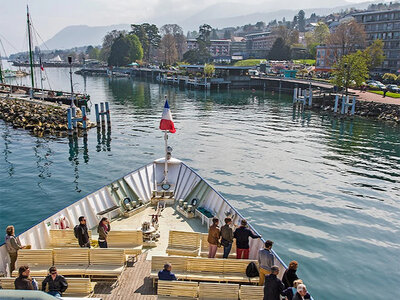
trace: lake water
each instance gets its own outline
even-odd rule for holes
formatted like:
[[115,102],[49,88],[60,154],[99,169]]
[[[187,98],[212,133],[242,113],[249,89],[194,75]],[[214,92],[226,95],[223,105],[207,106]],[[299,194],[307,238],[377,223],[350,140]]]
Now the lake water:
[[[151,83],[123,78],[112,80],[100,77],[84,78],[75,74],[76,90],[84,91],[85,85],[93,103],[109,100],[111,107],[112,133],[98,135],[96,129],[90,130],[86,143],[80,137],[77,142],[65,138],[38,138],[23,130],[14,129],[0,120],[0,228],[4,229],[9,224],[14,224],[19,233],[46,217],[115,179],[163,155],[163,135],[158,126],[164,102],[164,94],[168,97],[177,130],[176,134],[170,135],[169,143],[174,148],[173,155],[183,160],[195,169],[240,210],[263,236],[274,241],[274,249],[287,264],[292,258],[299,262],[298,273],[316,299],[371,299],[396,298],[400,293],[398,279],[400,272],[400,126],[358,118],[343,121],[308,111],[303,113],[293,112],[290,96],[259,92],[241,91],[206,93],[202,91],[184,91]],[[69,90],[68,73],[66,69],[47,69],[51,88]]]

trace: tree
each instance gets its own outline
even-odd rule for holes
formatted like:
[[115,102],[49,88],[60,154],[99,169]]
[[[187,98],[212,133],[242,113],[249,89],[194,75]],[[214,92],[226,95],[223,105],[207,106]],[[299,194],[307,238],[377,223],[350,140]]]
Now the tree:
[[229,30],[225,30],[224,34],[223,38],[224,36],[224,39],[231,39],[232,37],[232,32]]
[[269,53],[268,58],[272,60],[289,60],[290,58],[290,46],[285,43],[283,39],[284,38],[278,37],[275,41]]
[[259,30],[260,30],[264,29],[265,25],[265,22],[261,21],[258,21],[255,25],[255,27]]
[[362,25],[358,23],[354,20],[349,20],[351,21],[342,22],[336,29],[329,37],[328,42],[329,45],[335,45],[341,49],[341,55],[345,55],[354,52],[359,49],[364,48],[366,41],[366,35]]
[[208,45],[210,41],[211,31],[212,33],[212,28],[211,26],[207,24],[204,24],[199,27],[199,33],[198,40],[200,40],[204,42]]
[[136,35],[130,34],[125,35],[121,34],[114,42],[111,48],[111,51],[108,60],[108,64],[111,66],[125,66],[130,63],[143,58],[143,50],[138,37]]
[[300,32],[305,32],[305,12],[302,10],[300,10],[298,14],[298,19],[297,17],[298,24],[298,28]]
[[178,59],[182,59],[184,53],[186,49],[186,39],[180,26],[176,24],[165,24],[160,28],[160,32],[162,36],[164,36],[168,34],[170,34],[174,37],[178,58]]
[[333,73],[334,77],[332,81],[337,87],[345,88],[346,96],[348,93],[348,88],[352,83],[358,86],[362,84],[368,76],[368,72],[367,61],[364,54],[359,49],[357,52],[350,54],[342,56],[339,61],[335,64]]
[[382,40],[375,40],[371,45],[366,48],[363,52],[366,58],[369,71],[370,71],[375,68],[380,66],[385,58],[383,48],[384,44]]
[[212,64],[205,64],[204,68],[204,72],[205,76],[210,77],[214,74],[215,70],[215,66]]
[[121,34],[125,34],[125,31],[122,31],[114,30],[112,31],[107,33],[103,39],[103,42],[99,57],[101,60],[107,62],[111,51],[111,48],[116,38],[117,39]]
[[152,48],[157,48],[160,42],[161,38],[158,28],[155,24],[144,23],[142,24],[132,24],[131,27],[132,31],[130,32],[138,37],[143,49],[144,57],[147,61],[150,61],[150,55]]
[[88,46],[86,50],[86,53],[90,59],[99,59],[100,55],[100,49],[96,48],[92,46]]
[[286,26],[281,25],[276,27],[273,30],[274,35],[283,39],[284,43],[289,45],[290,44],[290,40],[291,32]]
[[290,32],[289,43],[291,45],[298,44],[299,42],[299,31],[295,30],[293,30]]
[[382,78],[386,81],[392,83],[396,81],[397,80],[397,76],[395,74],[389,73],[385,73]]
[[330,34],[329,27],[323,22],[318,22],[316,27],[314,31],[313,38],[313,42],[320,44],[324,44],[326,43],[328,39]]
[[199,63],[199,53],[198,49],[191,49],[183,54],[183,60],[191,64],[195,64]]
[[178,53],[174,36],[170,33],[166,33],[161,40],[159,50],[160,58],[165,64],[170,65],[171,65],[177,61],[178,57]]

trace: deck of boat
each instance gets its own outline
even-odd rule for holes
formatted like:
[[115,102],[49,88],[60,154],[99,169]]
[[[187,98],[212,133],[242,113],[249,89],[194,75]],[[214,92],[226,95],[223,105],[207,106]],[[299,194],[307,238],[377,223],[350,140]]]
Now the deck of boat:
[[[172,207],[166,207],[163,211],[159,220],[159,229],[160,237],[155,248],[144,248],[143,254],[139,256],[138,260],[133,267],[127,267],[120,276],[118,287],[112,288],[112,283],[105,282],[97,284],[95,290],[94,297],[105,299],[157,299],[156,290],[152,285],[152,281],[149,277],[151,268],[151,259],[152,255],[167,255],[165,251],[168,245],[169,230],[177,230],[191,232],[207,232],[207,227],[201,223],[201,220],[197,218],[188,219],[182,215]],[[120,218],[112,220],[111,225],[111,230],[136,229],[140,229],[143,222],[151,220],[151,215],[156,213],[155,208],[150,206],[141,212],[128,218]]]

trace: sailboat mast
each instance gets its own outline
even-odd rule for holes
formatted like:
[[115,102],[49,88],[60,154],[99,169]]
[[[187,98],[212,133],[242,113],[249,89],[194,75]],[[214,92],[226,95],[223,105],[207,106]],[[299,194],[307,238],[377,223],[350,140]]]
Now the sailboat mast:
[[31,76],[32,93],[33,95],[34,84],[34,80],[33,61],[32,45],[31,34],[31,27],[29,11],[29,7],[27,5],[27,19],[28,33],[29,51],[30,64]]
[[4,83],[3,78],[2,68],[1,55],[0,56],[0,83]]

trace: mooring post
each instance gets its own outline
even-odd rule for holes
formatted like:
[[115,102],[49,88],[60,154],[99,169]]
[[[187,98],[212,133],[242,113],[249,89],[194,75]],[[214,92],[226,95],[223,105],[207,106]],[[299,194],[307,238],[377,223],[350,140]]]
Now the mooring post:
[[339,96],[337,93],[335,97],[334,111],[335,115],[337,113],[338,109]]
[[351,111],[351,115],[354,115],[355,113],[355,106],[356,102],[356,98],[354,95],[353,99]]
[[297,88],[294,88],[293,99],[293,104],[296,103],[297,99]]
[[68,108],[67,111],[67,120],[68,134],[71,135],[72,135],[72,112],[71,108]]
[[101,125],[104,126],[105,124],[104,109],[104,104],[102,101],[100,104],[100,109]]
[[84,135],[88,134],[87,133],[87,121],[86,108],[85,106],[81,106],[82,116],[82,126]]
[[346,96],[343,96],[342,99],[341,115],[342,114],[346,113],[345,112],[345,108]]
[[309,90],[309,97],[308,101],[309,99],[308,106],[311,107],[312,106],[312,102],[313,94],[311,87]]
[[73,128],[77,128],[76,115],[76,108],[74,105],[72,108],[71,106],[72,116],[72,124]]
[[99,105],[97,104],[95,104],[95,111],[96,119],[97,127],[101,126],[100,125],[100,120],[99,109]]
[[107,124],[110,128],[111,124],[110,113],[109,106],[109,102],[105,102],[106,118]]

